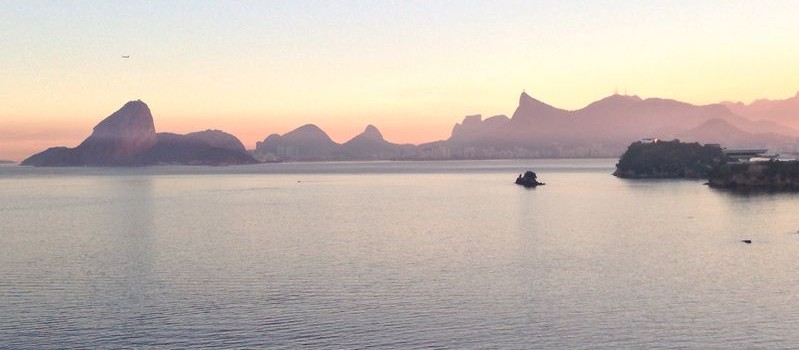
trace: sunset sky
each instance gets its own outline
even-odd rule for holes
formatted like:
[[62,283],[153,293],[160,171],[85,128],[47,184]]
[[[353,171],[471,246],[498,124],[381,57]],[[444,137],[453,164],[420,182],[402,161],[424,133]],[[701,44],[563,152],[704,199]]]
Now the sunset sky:
[[419,143],[448,137],[453,124],[469,114],[512,114],[522,88],[538,99],[561,108],[576,109],[617,90],[646,97],[666,97],[701,104],[730,100],[750,101],[757,98],[787,98],[799,90],[799,1],[262,1],[191,1],[0,1],[0,159],[19,160],[53,145],[75,146],[91,132],[91,127],[130,100],[141,99],[151,107],[158,131],[187,132],[210,128],[226,130],[241,138],[248,148],[272,133],[284,133],[306,123],[316,123],[340,143],[348,139],[374,123],[389,141]]

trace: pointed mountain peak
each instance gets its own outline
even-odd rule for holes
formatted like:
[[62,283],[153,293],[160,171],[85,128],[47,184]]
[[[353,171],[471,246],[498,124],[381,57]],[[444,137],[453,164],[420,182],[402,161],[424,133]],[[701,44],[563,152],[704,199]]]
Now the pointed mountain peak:
[[524,91],[523,91],[520,96],[519,101],[519,106],[542,104],[546,105],[546,104],[532,97]]
[[530,95],[525,92],[527,91],[523,91],[520,96],[519,101],[520,99],[520,104],[524,101],[533,99]]
[[520,94],[519,104],[511,119],[519,121],[523,120],[528,121],[534,118],[546,118],[560,115],[566,111],[554,107],[538,100],[532,97],[524,91]]
[[519,103],[519,108],[540,109],[556,109],[556,108],[539,100],[532,97],[524,91],[520,94]]
[[364,131],[345,143],[345,144],[349,144],[367,142],[373,143],[374,142],[384,143],[386,142],[380,132],[376,127],[372,125],[368,125]]

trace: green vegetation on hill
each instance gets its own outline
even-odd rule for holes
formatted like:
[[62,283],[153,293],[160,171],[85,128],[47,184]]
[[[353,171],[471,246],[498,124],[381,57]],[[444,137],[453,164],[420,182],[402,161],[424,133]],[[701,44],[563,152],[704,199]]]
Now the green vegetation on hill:
[[795,191],[799,190],[799,162],[795,161],[773,161],[745,163],[741,164],[725,164],[714,169],[709,175],[709,179],[708,183],[711,187],[748,190],[746,189],[789,191]]
[[726,158],[718,145],[701,145],[697,143],[683,143],[678,140],[672,141],[663,141],[648,143],[636,142],[631,144],[627,150],[621,157],[616,166],[615,176],[626,178],[706,178],[712,169],[725,163]]

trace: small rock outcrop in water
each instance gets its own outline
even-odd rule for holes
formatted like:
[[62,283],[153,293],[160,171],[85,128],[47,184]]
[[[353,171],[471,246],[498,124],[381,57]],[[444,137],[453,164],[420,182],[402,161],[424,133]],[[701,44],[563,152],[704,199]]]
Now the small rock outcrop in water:
[[721,147],[717,145],[701,145],[697,143],[683,143],[678,140],[673,141],[637,142],[630,145],[627,150],[620,158],[613,175],[623,178],[706,178],[712,169],[727,162]]
[[537,176],[534,172],[530,171],[526,171],[523,175],[521,174],[518,176],[515,182],[517,185],[521,185],[529,188],[534,187],[545,184],[537,181]]
[[88,138],[75,148],[55,147],[34,155],[23,161],[20,165],[37,166],[130,166],[168,164],[213,165],[250,164],[258,162],[243,150],[243,145],[233,136],[224,132],[211,130],[184,135],[156,133],[152,115],[149,108],[144,102],[138,100],[126,103],[123,107],[99,123]]
[[736,164],[726,164],[716,168],[709,174],[708,185],[711,187],[745,191],[752,190],[777,191],[799,191],[799,161],[784,161],[772,160],[770,161],[756,162]]

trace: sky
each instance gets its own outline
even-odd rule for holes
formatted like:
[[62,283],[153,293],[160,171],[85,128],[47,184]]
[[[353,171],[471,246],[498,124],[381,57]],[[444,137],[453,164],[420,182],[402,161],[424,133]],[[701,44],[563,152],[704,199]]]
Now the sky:
[[390,142],[417,143],[448,138],[453,125],[469,114],[512,115],[522,91],[559,108],[578,109],[617,90],[645,97],[672,98],[697,104],[794,96],[799,89],[799,1],[680,1],[411,1],[297,1],[78,1],[0,0],[0,159],[20,160],[51,145],[75,146],[91,133],[91,128],[130,100],[142,99],[150,106],[158,131],[183,132],[220,128],[239,137],[249,149],[272,132],[282,134],[308,122],[322,127],[335,141],[344,142],[374,123]]

